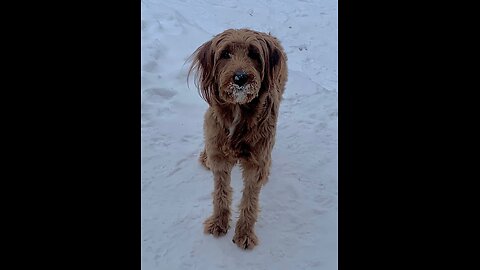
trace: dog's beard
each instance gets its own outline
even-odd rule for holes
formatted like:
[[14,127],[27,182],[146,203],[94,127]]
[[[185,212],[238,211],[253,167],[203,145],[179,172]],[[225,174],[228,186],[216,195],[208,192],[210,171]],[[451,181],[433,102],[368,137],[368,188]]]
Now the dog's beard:
[[238,103],[244,103],[247,97],[247,93],[249,93],[251,88],[251,84],[247,84],[242,86],[239,86],[235,84],[232,84],[229,86],[232,91],[233,97],[234,97],[234,101]]
[[244,104],[250,102],[254,97],[258,96],[258,92],[255,86],[255,83],[250,83],[240,86],[236,84],[230,82],[227,87],[229,97],[233,103],[242,104]]

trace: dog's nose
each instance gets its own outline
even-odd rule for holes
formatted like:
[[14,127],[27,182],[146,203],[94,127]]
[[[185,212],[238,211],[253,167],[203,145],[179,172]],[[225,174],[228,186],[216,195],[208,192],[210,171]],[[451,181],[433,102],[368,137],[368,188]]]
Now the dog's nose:
[[239,86],[243,86],[247,81],[248,77],[247,73],[246,73],[242,71],[239,71],[234,74],[234,83]]

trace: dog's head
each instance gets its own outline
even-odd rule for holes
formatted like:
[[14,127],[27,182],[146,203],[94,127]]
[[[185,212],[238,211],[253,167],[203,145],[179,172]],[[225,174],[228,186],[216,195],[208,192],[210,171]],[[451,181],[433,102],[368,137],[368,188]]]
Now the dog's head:
[[228,29],[202,45],[191,55],[192,63],[188,75],[194,70],[196,74],[195,82],[203,99],[211,105],[216,104],[242,104],[249,103],[263,91],[276,91],[281,69],[286,67],[286,57],[280,44],[276,38],[267,34],[245,29]]

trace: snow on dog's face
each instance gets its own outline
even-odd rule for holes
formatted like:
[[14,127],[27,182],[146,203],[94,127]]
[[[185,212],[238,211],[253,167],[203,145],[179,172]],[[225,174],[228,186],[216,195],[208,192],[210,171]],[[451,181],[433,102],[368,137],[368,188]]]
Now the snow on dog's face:
[[220,98],[225,102],[243,104],[249,102],[258,95],[261,86],[263,62],[259,52],[259,47],[255,45],[255,41],[251,41],[252,45],[247,41],[241,40],[242,35],[235,35],[231,33],[225,33],[220,36],[218,44],[220,48],[216,56],[216,65],[215,69],[217,77]]
[[266,34],[246,29],[235,30],[229,29],[218,35],[198,48],[192,56],[193,60],[189,73],[194,69],[196,72],[196,84],[202,97],[211,105],[216,104],[243,104],[248,103],[258,96],[263,89],[269,90],[273,88],[274,81],[274,74],[279,68],[274,68],[284,56],[278,48],[278,41],[273,37]]

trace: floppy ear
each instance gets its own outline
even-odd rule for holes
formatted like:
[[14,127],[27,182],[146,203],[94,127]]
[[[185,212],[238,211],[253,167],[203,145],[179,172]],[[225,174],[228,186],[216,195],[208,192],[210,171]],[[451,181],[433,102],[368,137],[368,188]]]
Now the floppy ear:
[[214,104],[215,98],[215,93],[214,91],[215,87],[213,70],[214,68],[214,52],[212,46],[212,42],[211,40],[201,45],[189,58],[193,62],[190,68],[187,77],[187,81],[190,75],[193,70],[195,74],[195,84],[198,89],[200,96],[210,105]]
[[265,43],[263,47],[264,47],[264,78],[263,82],[265,87],[268,89],[274,88],[278,91],[280,91],[278,84],[280,80],[280,77],[286,67],[287,58],[279,42],[276,38],[269,35],[263,35]]

